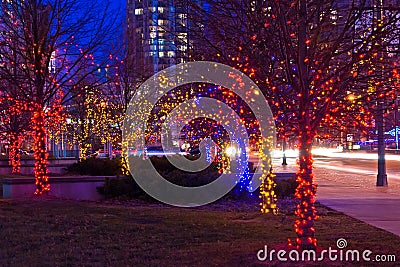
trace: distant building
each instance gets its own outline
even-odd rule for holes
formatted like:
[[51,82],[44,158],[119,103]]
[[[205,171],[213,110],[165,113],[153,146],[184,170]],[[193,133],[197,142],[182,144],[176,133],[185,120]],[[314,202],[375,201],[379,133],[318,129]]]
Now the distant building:
[[183,4],[173,0],[127,0],[127,30],[128,56],[127,63],[132,75],[144,77],[147,77],[167,67],[187,61],[188,45],[187,5]]

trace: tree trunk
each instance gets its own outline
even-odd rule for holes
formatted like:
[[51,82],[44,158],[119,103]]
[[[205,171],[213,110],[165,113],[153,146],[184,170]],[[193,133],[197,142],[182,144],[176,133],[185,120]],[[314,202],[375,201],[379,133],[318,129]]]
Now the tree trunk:
[[314,226],[314,221],[317,217],[316,215],[315,202],[316,186],[314,183],[314,176],[312,171],[313,167],[312,152],[311,153],[313,135],[309,126],[305,126],[301,131],[299,138],[299,170],[297,174],[297,178],[298,186],[296,190],[296,197],[299,201],[295,214],[298,217],[295,223],[295,231],[297,235],[296,244],[298,249],[315,249],[316,247],[315,231]]
[[81,134],[78,138],[79,142],[79,160],[82,161],[86,159],[87,157],[87,153],[91,147],[91,145],[89,142],[89,137],[90,125],[89,127],[88,122],[85,122],[85,120],[89,120],[88,118],[84,118],[83,120],[82,118],[82,124],[80,124]]
[[312,171],[313,165],[311,148],[314,133],[311,129],[312,122],[311,115],[309,108],[311,103],[310,92],[310,82],[308,64],[307,32],[308,25],[307,4],[307,0],[300,0],[298,3],[299,10],[298,11],[298,57],[299,79],[299,99],[300,115],[299,119],[300,123],[299,136],[299,160],[298,162],[299,168],[296,179],[298,183],[296,191],[296,197],[299,201],[295,214],[298,217],[295,223],[295,231],[297,235],[296,243],[297,249],[316,249],[316,244],[314,222],[316,218],[315,201],[316,186],[314,184],[314,177]]
[[21,166],[20,159],[20,155],[19,150],[21,146],[21,137],[17,135],[19,134],[13,133],[11,134],[10,135],[10,142],[9,159],[11,163],[12,169],[12,174],[20,174],[20,164]]
[[44,123],[44,113],[43,109],[39,109],[34,112],[33,117],[34,139],[35,142],[34,147],[34,152],[35,164],[34,173],[36,181],[36,189],[35,194],[42,195],[40,194],[47,193],[50,189],[50,185],[48,181],[48,174],[47,161],[48,157],[47,148],[47,135]]

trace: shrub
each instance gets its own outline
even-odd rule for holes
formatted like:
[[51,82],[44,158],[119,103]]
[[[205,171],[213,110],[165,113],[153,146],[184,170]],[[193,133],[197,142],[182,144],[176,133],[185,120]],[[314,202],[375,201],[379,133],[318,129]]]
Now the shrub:
[[101,194],[105,196],[106,199],[118,197],[136,198],[145,195],[144,191],[143,191],[131,177],[125,177],[123,178],[114,178],[112,179],[106,178],[104,186],[98,187],[97,186],[97,191]]
[[[219,177],[216,163],[211,164],[204,170],[197,173],[191,173],[176,169],[167,159],[164,155],[163,157],[152,156],[150,159],[157,170],[165,179],[175,184],[183,186],[192,187],[204,185],[213,181]],[[106,179],[104,186],[97,188],[98,192],[107,198],[124,197],[132,198],[146,196],[144,192],[131,177],[127,177],[119,179]],[[85,161],[75,164],[69,170],[82,173],[85,169],[90,170],[93,168],[100,168],[97,164],[105,164],[96,160],[96,164],[90,165],[94,159],[89,159]],[[140,176],[141,166],[130,166],[133,168],[139,168],[138,172]],[[196,156],[189,156],[189,160],[194,160]],[[92,170],[96,173],[100,170]]]
[[73,164],[69,166],[66,170],[70,173],[76,173],[81,175],[102,176],[110,176],[119,175],[122,173],[122,169],[121,158],[113,159],[112,160],[108,159],[97,158],[91,157]]
[[[219,177],[217,166],[214,162],[204,170],[197,173],[191,173],[176,169],[165,157],[158,157],[154,156],[150,158],[157,171],[167,180],[175,184],[188,187],[193,187],[205,185],[213,181]],[[103,187],[98,188],[99,193],[103,194],[107,198],[122,197],[120,196],[131,198],[141,197],[146,195],[144,192],[131,177],[127,177],[119,179],[108,179]],[[290,179],[285,180],[281,180],[277,182],[276,193],[279,198],[294,196],[295,190],[297,186],[297,181]],[[237,186],[229,194],[224,197],[228,199],[236,199],[249,198],[249,195],[247,191],[240,190],[239,186]],[[252,194],[254,198],[258,198],[259,190],[257,190]],[[254,165],[249,162],[249,169],[254,170]],[[87,160],[87,166],[93,161]],[[96,169],[100,166],[95,165]]]
[[287,180],[283,180],[277,181],[277,185],[275,189],[276,194],[278,198],[290,197],[294,197],[295,191],[297,187],[298,184],[296,180],[294,179],[285,179]]

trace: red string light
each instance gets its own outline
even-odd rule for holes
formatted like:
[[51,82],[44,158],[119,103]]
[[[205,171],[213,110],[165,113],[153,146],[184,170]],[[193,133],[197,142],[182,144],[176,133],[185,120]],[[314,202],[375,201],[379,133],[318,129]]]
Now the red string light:
[[34,154],[35,162],[34,173],[36,182],[35,183],[37,188],[34,194],[41,195],[49,191],[50,191],[50,185],[48,179],[48,174],[47,161],[48,157],[47,146],[47,132],[45,126],[45,113],[43,109],[40,105],[36,105],[36,109],[33,113],[32,120],[33,129],[34,133]]

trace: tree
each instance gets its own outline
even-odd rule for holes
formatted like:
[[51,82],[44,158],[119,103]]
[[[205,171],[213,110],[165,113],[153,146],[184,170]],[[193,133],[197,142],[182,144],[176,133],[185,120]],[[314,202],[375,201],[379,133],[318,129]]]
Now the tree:
[[[314,180],[311,148],[313,140],[321,126],[326,127],[333,123],[340,123],[342,118],[357,110],[363,111],[353,123],[363,128],[371,119],[377,98],[385,98],[393,88],[378,88],[382,83],[374,83],[374,90],[367,86],[372,80],[379,81],[390,75],[394,65],[386,63],[389,40],[385,37],[394,35],[397,28],[398,11],[387,12],[384,18],[376,24],[377,5],[368,1],[307,1],[303,0],[291,1],[240,1],[223,0],[219,1],[203,1],[203,7],[197,4],[191,5],[191,20],[197,34],[194,43],[200,43],[198,52],[194,44],[195,58],[216,60],[236,67],[252,77],[263,91],[273,110],[278,128],[291,130],[298,136],[299,154],[296,196],[299,202],[296,211],[297,219],[295,223],[296,241],[290,243],[301,249],[316,248],[314,221],[317,217],[315,206],[316,185]],[[354,94],[357,101],[349,105],[347,101],[349,94]],[[373,63],[378,61],[380,66],[379,70]],[[375,40],[381,40],[378,46]],[[370,15],[371,10],[376,13]]]
[[97,106],[100,104],[101,94],[99,87],[96,83],[96,77],[91,75],[82,80],[72,88],[71,93],[75,96],[68,102],[67,109],[67,116],[68,122],[66,126],[66,134],[68,142],[72,145],[77,143],[79,147],[79,159],[81,160],[87,157],[90,149],[92,149],[93,142],[95,138],[95,133],[94,128],[97,123],[94,119]]
[[[21,57],[13,51],[17,48],[14,43],[15,37],[13,36],[8,36],[9,33],[3,22],[3,21],[11,19],[11,15],[9,18],[5,13],[3,19],[0,23],[0,28],[1,32],[0,43],[2,47],[0,55],[0,67],[5,70],[9,79],[2,78],[0,81],[0,91],[1,115],[1,132],[5,133],[7,142],[9,143],[9,151],[8,155],[12,168],[12,173],[16,174],[20,173],[20,151],[23,138],[27,133],[30,122],[29,116],[30,117],[28,105],[23,100],[20,95],[20,89],[12,81],[16,80],[21,73],[16,64],[15,64]],[[5,42],[9,42],[8,47],[4,47]],[[3,6],[6,3],[2,3]]]
[[[108,97],[107,101],[109,110],[108,115],[113,124],[110,128],[114,134],[113,142],[120,143],[117,145],[122,147],[122,137],[123,119],[130,101],[133,96],[142,83],[149,77],[150,73],[143,69],[139,69],[140,65],[135,65],[137,59],[134,58],[136,54],[135,51],[137,43],[133,40],[128,40],[124,38],[122,43],[117,44],[113,52],[109,54],[110,63],[107,67],[106,84],[103,91]],[[128,175],[128,168],[124,153],[122,149],[121,162],[122,160],[122,170],[123,174]],[[133,27],[129,27],[127,31],[132,30]],[[126,32],[125,37],[128,35]]]
[[0,132],[5,133],[6,140],[9,144],[8,156],[11,163],[12,169],[12,174],[19,174],[21,165],[20,160],[20,152],[22,143],[25,135],[29,134],[30,114],[30,110],[28,106],[23,102],[19,99],[6,94],[0,96],[0,107],[2,111],[0,118]]
[[[93,63],[90,69],[86,64],[80,64],[93,54],[101,52],[102,45],[111,40],[113,30],[112,26],[114,16],[107,13],[107,5],[96,2],[89,3],[85,1],[73,0],[27,0],[25,1],[9,1],[3,3],[3,15],[0,22],[3,30],[6,34],[1,41],[0,50],[2,61],[0,70],[1,78],[20,90],[19,97],[26,104],[30,106],[32,114],[31,120],[34,139],[35,175],[37,188],[35,194],[42,194],[50,190],[48,180],[47,157],[48,118],[59,117],[58,113],[62,110],[62,104],[75,96],[69,91],[84,78],[97,70],[97,66]],[[10,75],[11,66],[15,67],[17,75]]]

